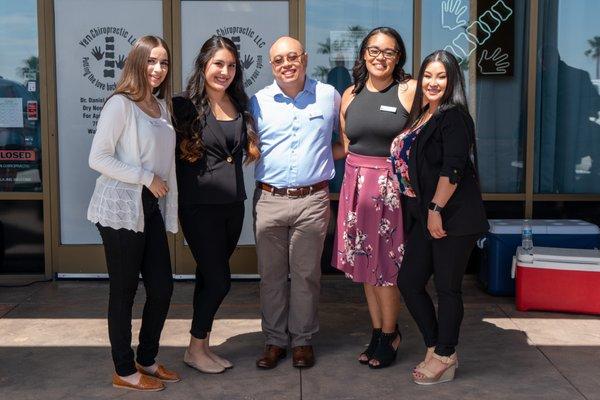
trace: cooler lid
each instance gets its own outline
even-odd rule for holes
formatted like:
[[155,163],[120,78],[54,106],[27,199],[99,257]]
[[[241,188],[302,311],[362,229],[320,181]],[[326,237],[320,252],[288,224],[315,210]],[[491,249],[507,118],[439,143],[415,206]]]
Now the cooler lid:
[[592,249],[572,249],[560,248],[538,247],[534,246],[532,250],[527,252],[520,247],[517,248],[516,261],[519,267],[532,268],[539,268],[586,271],[600,271],[600,250]]
[[[564,219],[534,219],[529,221],[532,227],[532,231],[533,235],[540,234],[600,234],[600,228],[596,225],[582,220]],[[489,233],[500,234],[521,234],[524,219],[488,219],[490,226]]]

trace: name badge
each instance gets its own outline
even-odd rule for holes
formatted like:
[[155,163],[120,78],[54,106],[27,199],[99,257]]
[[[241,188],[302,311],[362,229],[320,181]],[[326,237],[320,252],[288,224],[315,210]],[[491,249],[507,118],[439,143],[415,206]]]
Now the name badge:
[[397,109],[397,107],[396,107],[381,105],[379,110],[381,111],[393,113],[396,113]]

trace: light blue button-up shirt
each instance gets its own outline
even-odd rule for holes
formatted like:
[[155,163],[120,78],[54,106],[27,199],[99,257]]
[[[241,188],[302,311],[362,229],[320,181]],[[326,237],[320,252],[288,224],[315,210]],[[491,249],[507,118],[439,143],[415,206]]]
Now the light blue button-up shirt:
[[255,166],[255,179],[279,188],[307,186],[331,179],[335,176],[331,142],[333,130],[337,129],[339,116],[340,96],[333,86],[306,77],[304,89],[293,99],[284,94],[275,81],[270,85],[259,91],[251,98],[250,107],[256,122],[260,144],[261,156]]

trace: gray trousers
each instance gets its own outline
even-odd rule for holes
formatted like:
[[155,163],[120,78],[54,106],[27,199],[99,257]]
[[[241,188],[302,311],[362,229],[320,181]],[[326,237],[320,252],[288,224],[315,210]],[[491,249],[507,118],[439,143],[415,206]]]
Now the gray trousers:
[[[254,228],[260,278],[260,300],[262,319],[262,328],[267,344],[286,348],[291,339],[292,347],[310,344],[311,338],[319,329],[317,310],[319,298],[321,272],[320,263],[324,240],[330,215],[329,192],[325,189],[301,198],[274,195],[256,187],[253,200]],[[288,283],[288,273],[291,278]]]

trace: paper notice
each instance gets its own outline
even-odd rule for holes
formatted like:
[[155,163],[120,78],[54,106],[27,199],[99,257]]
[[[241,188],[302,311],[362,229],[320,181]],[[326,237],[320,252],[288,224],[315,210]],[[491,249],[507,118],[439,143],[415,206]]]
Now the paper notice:
[[23,117],[23,102],[22,98],[0,98],[0,128],[23,128],[24,124]]

